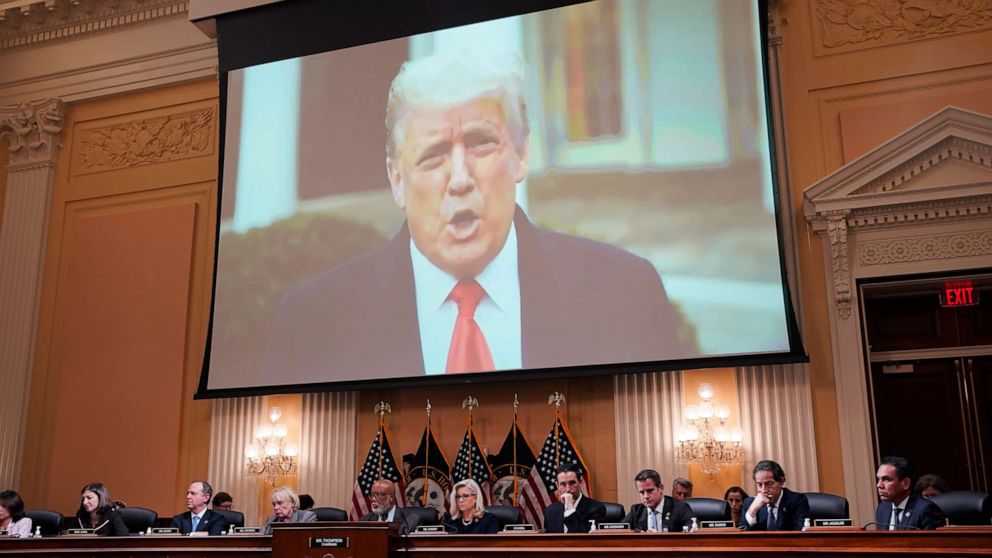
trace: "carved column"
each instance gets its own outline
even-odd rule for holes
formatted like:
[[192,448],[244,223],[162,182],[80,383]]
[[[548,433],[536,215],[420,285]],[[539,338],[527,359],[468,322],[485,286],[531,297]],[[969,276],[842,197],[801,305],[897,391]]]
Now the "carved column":
[[15,107],[0,107],[0,133],[8,142],[10,154],[6,182],[6,196],[0,228],[0,348],[0,382],[4,392],[3,403],[0,407],[0,486],[9,487],[18,486],[26,406],[33,362],[49,207],[64,113],[64,102],[55,99],[19,104]]

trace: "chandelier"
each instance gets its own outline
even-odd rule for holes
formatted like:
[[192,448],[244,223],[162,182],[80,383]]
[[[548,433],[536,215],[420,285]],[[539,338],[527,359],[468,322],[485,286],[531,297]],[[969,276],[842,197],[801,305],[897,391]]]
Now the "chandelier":
[[246,465],[246,472],[249,477],[264,477],[270,485],[275,486],[277,477],[296,474],[298,450],[296,445],[286,443],[288,429],[284,424],[278,423],[282,415],[280,407],[271,407],[268,417],[271,423],[258,426],[255,431],[255,441],[245,449]]
[[690,405],[684,408],[683,415],[688,423],[681,427],[677,438],[676,461],[681,464],[698,464],[702,472],[711,475],[719,470],[722,465],[738,465],[744,462],[744,454],[742,446],[743,433],[739,427],[727,427],[725,424],[731,413],[727,405],[715,405],[712,401],[714,394],[713,386],[707,382],[699,385],[698,394],[703,401],[697,405]]

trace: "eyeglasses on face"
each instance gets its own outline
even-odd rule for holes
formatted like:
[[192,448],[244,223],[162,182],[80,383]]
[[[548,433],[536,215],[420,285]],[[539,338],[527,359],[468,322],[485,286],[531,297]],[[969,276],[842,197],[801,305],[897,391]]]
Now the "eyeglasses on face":
[[372,500],[382,500],[387,499],[393,496],[393,494],[389,493],[374,493],[374,491],[371,495]]
[[462,493],[464,494],[458,494],[455,496],[456,500],[462,500],[470,498],[477,496],[476,495],[472,493],[467,493],[469,494]]

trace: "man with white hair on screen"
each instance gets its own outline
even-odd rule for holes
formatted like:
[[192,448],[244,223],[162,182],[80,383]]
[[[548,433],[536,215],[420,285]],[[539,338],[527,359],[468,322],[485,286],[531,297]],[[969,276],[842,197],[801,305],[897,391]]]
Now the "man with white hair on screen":
[[541,229],[532,223],[515,201],[517,186],[528,173],[528,133],[522,62],[517,54],[475,56],[464,52],[430,56],[405,63],[391,85],[386,109],[386,170],[394,201],[407,217],[400,231],[383,247],[337,266],[289,291],[277,313],[263,371],[266,380],[292,379],[307,382],[402,376],[412,373],[439,374],[661,360],[689,356],[678,335],[680,317],[668,300],[659,276],[650,262],[614,246]]

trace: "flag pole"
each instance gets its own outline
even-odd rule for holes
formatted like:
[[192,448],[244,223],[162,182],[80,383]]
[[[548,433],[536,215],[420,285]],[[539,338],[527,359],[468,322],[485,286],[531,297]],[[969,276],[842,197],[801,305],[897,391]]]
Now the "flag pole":
[[383,443],[384,417],[385,413],[392,411],[390,405],[380,400],[374,407],[374,412],[379,415],[379,419],[377,437],[378,445],[379,449],[378,454],[378,463],[376,479],[377,480],[382,478]]
[[477,399],[469,395],[462,401],[462,409],[468,408],[469,413],[468,418],[469,453],[468,464],[468,478],[474,478],[472,468],[473,464],[472,453],[472,442],[474,438],[474,433],[472,432],[473,422],[473,409],[480,404]]
[[517,395],[515,392],[513,406],[514,410],[512,427],[513,443],[513,458],[511,471],[513,476],[513,482],[512,503],[514,507],[517,507],[518,489],[519,491],[518,481],[517,458],[517,431],[518,409],[519,404]]
[[560,466],[559,436],[560,410],[560,406],[565,400],[565,395],[556,391],[549,398],[548,405],[555,404],[554,442],[555,454],[555,465],[556,471]]
[[431,425],[431,406],[430,399],[427,397],[426,413],[427,411],[427,422],[426,443],[424,475],[423,480],[423,491],[422,506],[427,508],[429,488],[429,480],[428,476],[429,464],[430,445],[432,436]]

